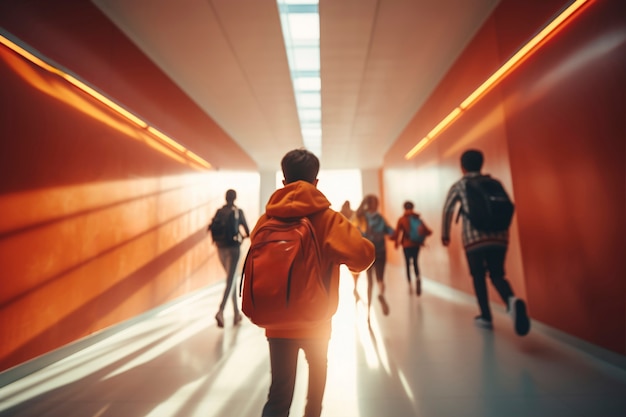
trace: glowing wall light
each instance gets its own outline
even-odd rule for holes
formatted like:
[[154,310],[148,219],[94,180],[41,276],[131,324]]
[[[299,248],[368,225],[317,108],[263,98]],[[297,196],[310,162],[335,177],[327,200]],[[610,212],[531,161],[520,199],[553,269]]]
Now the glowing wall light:
[[158,150],[165,155],[180,162],[191,162],[193,165],[209,169],[211,168],[211,164],[157,129],[147,123],[115,102],[72,75],[57,67],[47,62],[42,58],[15,43],[7,38],[4,34],[0,34],[0,43],[10,49],[37,66],[61,78],[76,87],[146,132],[148,132],[156,143],[150,144],[152,148]]
[[487,92],[514,70],[523,60],[538,50],[542,42],[548,38],[558,28],[572,15],[590,0],[576,0],[566,8],[520,49],[494,73],[475,90],[458,106],[440,122],[405,155],[405,159],[408,160],[412,158],[462,115],[462,113],[484,96]]

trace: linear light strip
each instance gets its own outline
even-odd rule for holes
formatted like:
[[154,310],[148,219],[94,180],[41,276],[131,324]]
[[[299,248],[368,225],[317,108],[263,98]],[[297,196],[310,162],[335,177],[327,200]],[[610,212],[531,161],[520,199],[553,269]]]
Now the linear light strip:
[[573,14],[590,0],[575,0],[571,5],[564,10],[549,23],[536,35],[521,48],[494,73],[473,92],[457,107],[440,122],[405,155],[405,159],[408,160],[412,158],[444,130],[457,120],[461,115],[465,111],[474,104],[481,98],[493,87],[502,80],[525,58],[538,50],[541,43]]
[[211,164],[157,129],[147,123],[115,102],[80,80],[40,58],[31,52],[13,42],[3,35],[0,35],[0,43],[4,45],[32,63],[53,74],[57,75],[128,120],[134,124],[150,133],[155,139],[167,148],[177,153],[186,160],[191,159],[196,164],[209,169],[211,168]]
[[68,82],[86,93],[129,120],[141,128],[146,129],[149,125],[139,118],[116,103],[86,84],[72,76],[62,71],[54,71]]

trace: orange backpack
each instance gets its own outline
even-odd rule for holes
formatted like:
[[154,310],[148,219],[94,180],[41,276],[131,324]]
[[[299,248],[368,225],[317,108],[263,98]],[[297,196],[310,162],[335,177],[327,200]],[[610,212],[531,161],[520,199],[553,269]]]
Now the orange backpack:
[[294,329],[313,326],[332,317],[332,313],[329,308],[329,295],[328,284],[323,281],[321,270],[321,254],[318,242],[312,225],[307,217],[293,219],[285,219],[271,218],[258,229],[251,242],[251,246],[245,260],[241,279],[240,290],[242,297],[242,311],[254,323],[260,327],[271,329]]

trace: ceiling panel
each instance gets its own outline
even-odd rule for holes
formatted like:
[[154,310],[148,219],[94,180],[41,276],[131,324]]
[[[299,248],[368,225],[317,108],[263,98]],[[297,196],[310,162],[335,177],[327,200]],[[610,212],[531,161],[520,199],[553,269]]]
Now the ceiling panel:
[[[322,167],[329,169],[356,168],[368,169],[380,167],[387,151],[497,4],[497,0],[319,0],[322,95],[322,126],[323,134]],[[289,150],[303,145],[277,7],[274,0],[92,0],[100,9],[249,154],[263,172],[277,169],[282,155]]]

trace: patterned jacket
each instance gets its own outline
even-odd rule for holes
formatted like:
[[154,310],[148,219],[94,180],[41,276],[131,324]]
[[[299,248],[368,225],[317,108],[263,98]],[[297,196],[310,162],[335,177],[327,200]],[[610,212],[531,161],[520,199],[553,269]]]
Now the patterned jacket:
[[[456,204],[460,203],[462,208],[466,211],[468,206],[466,191],[466,183],[468,178],[480,176],[480,172],[468,172],[459,180],[452,185],[448,192],[445,204],[443,209],[442,230],[442,240],[449,240],[452,219],[454,215]],[[461,215],[462,219],[462,242],[466,251],[474,250],[482,247],[496,245],[504,246],[508,245],[509,235],[508,230],[496,232],[484,232],[473,228],[466,216]]]

